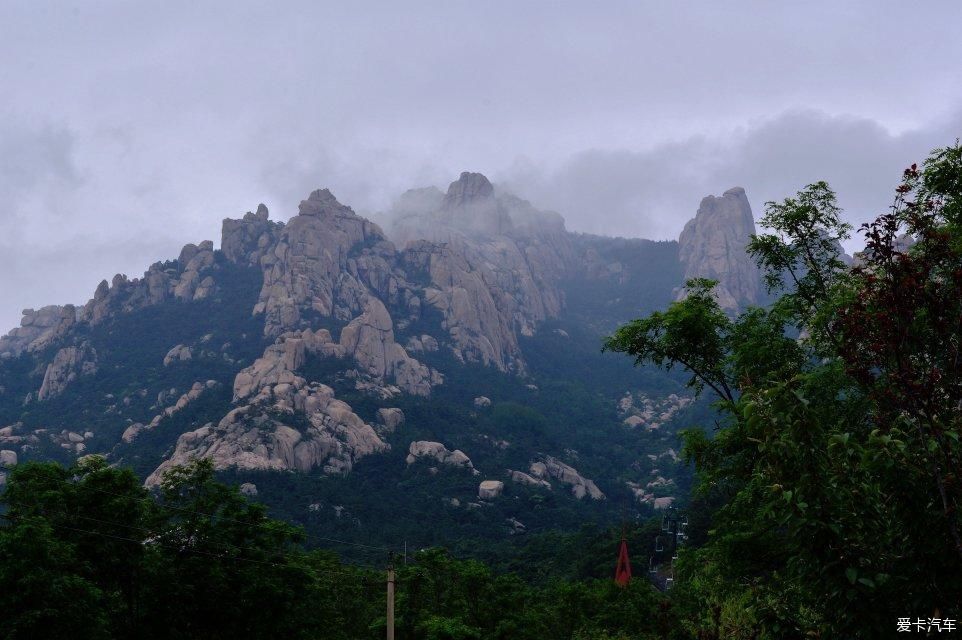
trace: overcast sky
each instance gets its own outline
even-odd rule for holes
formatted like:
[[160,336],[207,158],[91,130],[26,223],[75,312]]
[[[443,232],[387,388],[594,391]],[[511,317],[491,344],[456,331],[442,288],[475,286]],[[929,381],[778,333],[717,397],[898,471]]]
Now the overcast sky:
[[183,243],[219,238],[220,223],[266,202],[274,219],[288,219],[311,189],[328,186],[341,201],[375,217],[405,188],[434,184],[443,188],[463,170],[483,171],[497,184],[565,215],[569,229],[614,235],[673,239],[704,196],[737,185],[745,187],[758,218],[765,200],[784,197],[813,180],[828,179],[853,222],[861,222],[888,204],[901,169],[962,134],[962,1],[654,2],[455,1],[421,2],[147,2],[86,0],[74,3],[0,0],[0,334],[18,323],[21,308],[87,300],[100,280],[121,271],[135,278],[155,260],[175,257]]

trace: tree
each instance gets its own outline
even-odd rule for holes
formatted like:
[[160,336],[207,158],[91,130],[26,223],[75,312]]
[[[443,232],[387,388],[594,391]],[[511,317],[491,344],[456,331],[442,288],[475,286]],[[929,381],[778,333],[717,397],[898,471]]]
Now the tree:
[[59,540],[53,527],[42,519],[27,517],[18,521],[0,536],[0,607],[4,613],[3,637],[14,639],[50,638],[55,639],[81,638],[90,640],[110,637],[107,616],[102,606],[104,594],[85,574],[83,563],[79,561],[75,545]]
[[839,352],[849,374],[869,393],[878,409],[874,418],[881,432],[896,431],[905,441],[913,463],[927,470],[938,493],[942,516],[954,542],[956,554],[962,559],[959,509],[962,504],[962,455],[959,441],[962,429],[959,413],[962,402],[962,228],[962,147],[958,145],[935,151],[920,169],[916,164],[906,170],[892,210],[864,227],[867,241],[864,262],[852,270],[853,281],[845,304],[833,319],[840,336]]
[[4,638],[234,638],[357,638],[356,629],[365,628],[378,601],[365,590],[372,576],[366,571],[343,567],[330,553],[301,549],[302,533],[293,527],[268,518],[262,505],[250,503],[233,488],[216,482],[210,461],[193,462],[166,475],[157,499],[145,490],[131,470],[110,468],[101,457],[85,457],[68,469],[55,463],[28,463],[15,468],[3,495],[8,526],[0,530],[0,604],[4,612]]
[[849,234],[829,186],[818,182],[780,203],[768,203],[762,225],[771,232],[754,237],[749,248],[778,298],[768,309],[750,309],[733,319],[724,315],[711,298],[711,282],[690,281],[689,296],[666,310],[620,328],[605,347],[634,356],[636,361],[688,368],[695,389],[708,388],[717,393],[721,419],[711,440],[698,430],[686,433],[686,454],[698,469],[700,495],[721,499],[707,544],[681,559],[675,602],[686,615],[688,628],[700,637],[796,637],[805,633],[869,639],[891,631],[893,611],[917,612],[909,615],[956,615],[961,595],[958,508],[961,499],[959,449],[962,372],[958,355],[962,329],[962,151],[959,145],[935,151],[922,167],[907,169],[892,210],[863,227],[868,242],[859,264],[850,268],[843,262],[839,243]]
[[[151,509],[143,500],[147,494],[130,470],[120,471],[109,468],[101,457],[87,457],[68,469],[55,464],[30,463],[17,467],[12,475],[4,497],[8,506],[7,517],[11,525],[2,538],[5,544],[16,547],[15,540],[29,541],[22,549],[35,549],[38,554],[49,553],[50,568],[46,579],[53,585],[62,581],[83,590],[87,598],[97,598],[97,607],[105,622],[110,621],[110,633],[123,636],[134,633],[136,621],[138,567],[143,559],[144,548],[138,542],[143,536],[142,528]],[[24,560],[12,552],[0,565],[10,569]],[[37,606],[47,606],[57,598],[35,600]],[[37,612],[23,610],[24,619],[31,619]],[[38,576],[39,570],[22,573],[23,577]]]

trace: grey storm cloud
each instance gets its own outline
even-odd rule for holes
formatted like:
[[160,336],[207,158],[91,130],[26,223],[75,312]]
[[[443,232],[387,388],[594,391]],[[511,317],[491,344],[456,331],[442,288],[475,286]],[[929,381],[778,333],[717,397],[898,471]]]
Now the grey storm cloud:
[[183,243],[219,238],[220,221],[266,203],[275,218],[287,219],[310,189],[329,186],[340,200],[378,219],[405,188],[447,184],[463,170],[483,171],[499,185],[565,215],[570,229],[614,235],[674,238],[704,195],[744,185],[758,214],[764,200],[786,196],[812,180],[828,179],[855,220],[885,205],[901,167],[960,135],[962,41],[956,36],[962,8],[955,0],[911,4],[892,1],[774,3],[767,1],[664,3],[613,0],[603,3],[433,0],[405,2],[214,2],[105,0],[96,2],[41,2],[0,2],[0,332],[18,323],[21,308],[87,300],[100,280],[121,272],[136,277],[152,262],[176,256]]

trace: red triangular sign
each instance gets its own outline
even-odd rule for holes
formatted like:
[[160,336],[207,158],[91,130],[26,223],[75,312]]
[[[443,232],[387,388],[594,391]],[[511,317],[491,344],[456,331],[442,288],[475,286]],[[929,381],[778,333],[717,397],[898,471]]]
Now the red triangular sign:
[[615,582],[622,587],[627,586],[631,579],[631,567],[629,559],[626,539],[622,537],[615,573]]

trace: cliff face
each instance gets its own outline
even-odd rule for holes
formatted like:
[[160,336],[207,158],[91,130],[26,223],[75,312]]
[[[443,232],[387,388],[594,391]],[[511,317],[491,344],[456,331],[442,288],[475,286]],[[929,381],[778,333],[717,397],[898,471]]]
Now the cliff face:
[[755,232],[754,218],[744,189],[736,187],[725,192],[721,197],[707,196],[702,200],[695,217],[686,224],[679,238],[679,257],[685,268],[685,279],[702,277],[717,280],[719,284],[715,291],[719,304],[729,312],[759,301],[763,290],[760,271],[745,250],[750,238]]
[[361,300],[370,287],[384,294],[397,290],[397,282],[390,267],[396,251],[377,225],[357,215],[325,189],[313,192],[307,200],[300,202],[299,211],[277,235],[277,239],[260,258],[259,263],[264,273],[264,282],[258,303],[252,312],[265,315],[265,334],[270,336],[299,327],[311,313],[348,322],[362,310]]
[[[530,203],[509,195],[497,195],[491,183],[481,174],[464,172],[440,199],[429,189],[404,193],[395,209],[396,217],[391,233],[399,242],[407,244],[401,257],[408,271],[426,282],[424,301],[442,313],[444,327],[453,343],[452,350],[459,359],[493,365],[504,371],[524,371],[524,361],[518,346],[518,335],[532,336],[540,322],[558,315],[565,304],[561,284],[568,273],[578,268],[576,255],[562,218],[556,213],[538,211]],[[415,203],[432,208],[415,211]]]

